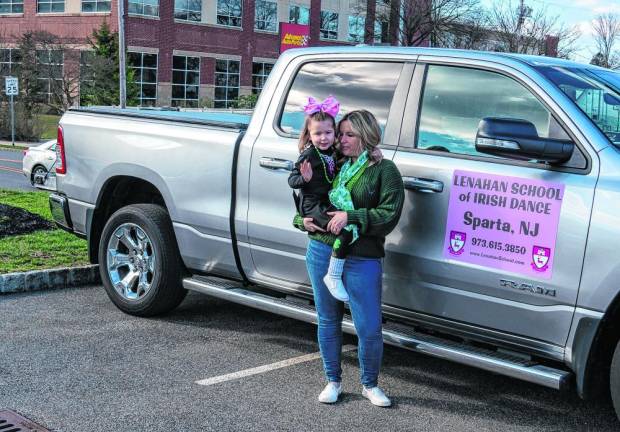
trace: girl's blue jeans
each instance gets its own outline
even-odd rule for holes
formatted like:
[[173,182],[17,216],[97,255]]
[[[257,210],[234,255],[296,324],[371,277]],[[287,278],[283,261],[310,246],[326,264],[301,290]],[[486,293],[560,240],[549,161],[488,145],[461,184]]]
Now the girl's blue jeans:
[[[349,306],[358,338],[358,354],[362,384],[368,388],[377,386],[379,371],[382,362],[383,346],[381,310],[381,293],[382,265],[379,259],[348,256],[344,265],[343,280],[349,299]],[[318,318],[318,340],[326,376],[329,382],[341,382],[341,362],[343,303],[335,299],[324,284],[323,279],[328,269],[332,248],[326,244],[311,239],[307,248],[306,263],[308,272],[313,289]]]

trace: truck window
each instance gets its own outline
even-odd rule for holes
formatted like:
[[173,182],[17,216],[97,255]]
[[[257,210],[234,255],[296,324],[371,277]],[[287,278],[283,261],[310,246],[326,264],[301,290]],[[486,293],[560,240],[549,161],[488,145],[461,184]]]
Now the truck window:
[[542,66],[536,68],[559,88],[572,100],[609,139],[614,145],[620,145],[620,74],[616,72],[599,68],[577,68],[554,66]]
[[279,124],[280,128],[287,133],[298,134],[303,126],[304,114],[301,107],[306,103],[310,95],[321,101],[331,94],[341,102],[340,116],[355,109],[367,109],[375,115],[383,130],[387,121],[389,110],[403,63],[393,62],[354,62],[334,61],[307,63],[299,70],[289,91]]
[[548,110],[530,91],[513,79],[497,73],[481,70],[448,66],[430,65],[428,69],[423,94],[416,148],[487,157],[494,157],[477,152],[475,148],[475,137],[480,120],[485,117],[501,117],[528,120],[534,124],[540,137],[545,138],[568,139],[566,134]]

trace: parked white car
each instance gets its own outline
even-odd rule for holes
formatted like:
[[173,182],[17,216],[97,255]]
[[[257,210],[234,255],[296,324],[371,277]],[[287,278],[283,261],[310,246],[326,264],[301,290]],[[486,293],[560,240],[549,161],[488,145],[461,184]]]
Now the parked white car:
[[30,147],[23,152],[23,173],[30,181],[32,185],[35,185],[35,176],[41,176],[44,180],[56,161],[56,140],[54,139],[46,142],[37,146]]

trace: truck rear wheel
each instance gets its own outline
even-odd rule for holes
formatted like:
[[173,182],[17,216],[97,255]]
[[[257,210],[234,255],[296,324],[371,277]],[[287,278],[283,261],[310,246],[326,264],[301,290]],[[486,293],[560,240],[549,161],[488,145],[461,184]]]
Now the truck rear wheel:
[[620,340],[616,346],[611,365],[610,376],[610,390],[614,408],[617,416],[620,420]]
[[167,312],[178,306],[185,296],[187,291],[181,285],[182,265],[169,216],[165,209],[160,206],[152,204],[134,204],[120,209],[111,216],[104,227],[99,245],[100,274],[108,296],[117,307],[128,314],[140,316],[152,316]]

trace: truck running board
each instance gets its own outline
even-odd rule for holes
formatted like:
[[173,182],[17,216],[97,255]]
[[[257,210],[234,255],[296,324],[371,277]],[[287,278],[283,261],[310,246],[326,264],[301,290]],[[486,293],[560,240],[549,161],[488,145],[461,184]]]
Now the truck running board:
[[[467,365],[559,390],[563,390],[569,387],[572,379],[572,372],[546,366],[517,356],[477,347],[418,332],[406,326],[389,322],[383,326],[383,337],[385,343]],[[313,306],[249,290],[237,282],[214,277],[202,276],[195,276],[183,280],[184,288],[236,303],[310,323],[317,324],[316,310]],[[355,329],[350,315],[345,314],[342,326],[344,332],[355,335]]]

